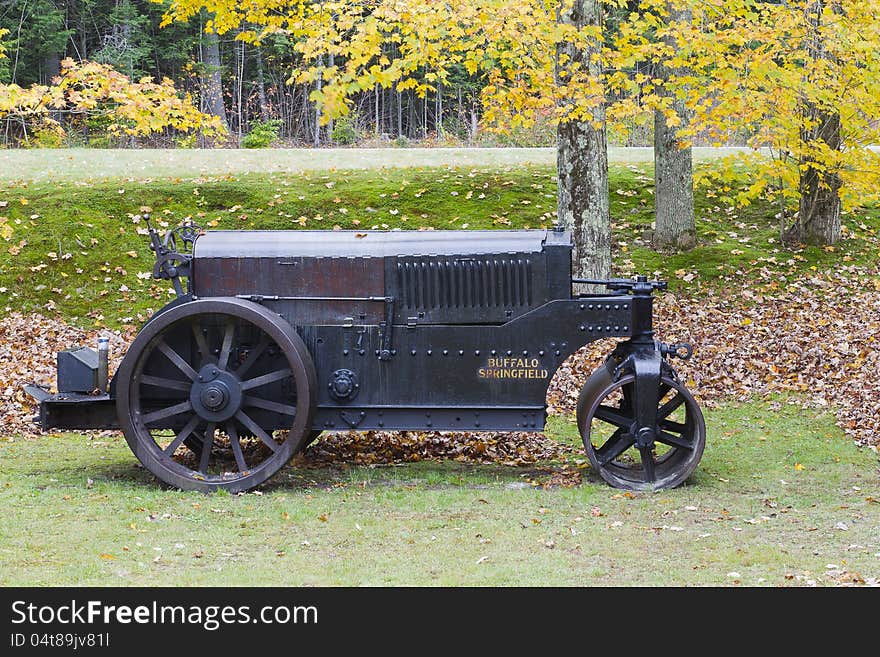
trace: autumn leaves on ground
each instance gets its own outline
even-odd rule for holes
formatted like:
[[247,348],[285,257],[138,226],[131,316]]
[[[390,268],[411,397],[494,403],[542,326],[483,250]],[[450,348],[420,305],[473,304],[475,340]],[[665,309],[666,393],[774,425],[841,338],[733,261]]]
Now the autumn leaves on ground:
[[[707,410],[708,449],[695,478],[681,489],[655,494],[622,494],[601,484],[587,469],[570,416],[579,386],[611,346],[599,343],[572,358],[555,377],[548,400],[553,418],[547,435],[342,434],[323,438],[258,494],[208,497],[163,490],[139,467],[117,434],[35,435],[28,419],[34,413],[20,389],[25,382],[54,383],[54,351],[110,333],[117,359],[143,319],[169,299],[167,287],[153,281],[144,227],[134,215],[146,206],[167,226],[189,218],[212,228],[500,228],[550,225],[556,202],[554,171],[524,164],[509,168],[388,170],[67,183],[0,182],[0,423],[1,583],[176,584],[491,584],[876,583],[880,570],[877,442],[880,435],[878,209],[863,207],[844,216],[845,240],[832,250],[781,248],[773,208],[759,205],[743,210],[719,201],[725,190],[701,189],[696,200],[700,245],[692,253],[659,255],[648,249],[652,210],[651,171],[643,165],[617,166],[610,176],[617,274],[639,272],[670,279],[672,291],[657,300],[658,329],[663,340],[693,342],[696,358],[681,369]],[[647,549],[659,562],[642,562]]]

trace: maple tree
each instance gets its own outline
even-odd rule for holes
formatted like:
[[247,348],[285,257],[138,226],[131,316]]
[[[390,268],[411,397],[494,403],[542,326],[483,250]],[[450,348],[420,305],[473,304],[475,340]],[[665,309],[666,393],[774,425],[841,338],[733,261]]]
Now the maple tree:
[[[643,11],[628,17],[612,50],[624,66],[638,59],[685,69],[683,73],[663,81],[649,75],[631,76],[616,73],[609,83],[629,91],[615,109],[619,117],[642,111],[634,102],[663,111],[669,124],[677,127],[682,142],[701,137],[722,145],[733,135],[744,136],[755,150],[697,178],[699,183],[717,187],[720,200],[745,204],[764,196],[778,202],[787,238],[811,243],[834,244],[841,238],[840,209],[879,198],[880,157],[870,148],[880,137],[880,2],[855,0],[794,0],[779,4],[748,0],[703,3],[692,0],[676,0],[676,6],[690,11],[690,20],[666,21],[670,11],[662,0],[642,0]],[[731,183],[737,166],[746,163],[752,167],[752,184],[745,190],[733,191]],[[677,99],[687,110],[689,125],[680,125],[682,117],[671,104]],[[663,39],[647,41],[646,31],[653,30]]]
[[0,85],[0,120],[18,129],[21,141],[28,144],[35,135],[48,143],[58,143],[65,134],[64,121],[68,128],[88,120],[98,121],[110,135],[118,137],[143,137],[169,130],[181,133],[196,133],[209,137],[221,137],[225,132],[216,117],[200,112],[193,104],[189,96],[181,96],[168,78],[156,83],[148,77],[135,82],[108,65],[91,62],[77,63],[68,58],[61,63],[61,75],[49,86],[36,84],[24,89],[16,84]]

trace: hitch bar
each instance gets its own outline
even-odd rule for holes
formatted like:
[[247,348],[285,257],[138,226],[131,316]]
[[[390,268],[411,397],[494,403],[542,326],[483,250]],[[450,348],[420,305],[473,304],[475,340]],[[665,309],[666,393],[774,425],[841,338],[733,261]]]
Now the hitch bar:
[[571,282],[577,284],[601,285],[613,291],[620,291],[649,292],[652,290],[667,290],[667,281],[648,281],[646,276],[641,275],[634,279],[615,278],[611,279],[596,279],[572,278]]

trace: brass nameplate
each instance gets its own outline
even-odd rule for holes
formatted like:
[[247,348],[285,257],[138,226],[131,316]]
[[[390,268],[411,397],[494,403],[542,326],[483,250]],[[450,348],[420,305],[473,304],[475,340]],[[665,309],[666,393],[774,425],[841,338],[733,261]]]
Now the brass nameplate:
[[546,379],[549,375],[549,370],[542,367],[538,358],[489,358],[485,367],[478,369],[478,377],[484,379]]

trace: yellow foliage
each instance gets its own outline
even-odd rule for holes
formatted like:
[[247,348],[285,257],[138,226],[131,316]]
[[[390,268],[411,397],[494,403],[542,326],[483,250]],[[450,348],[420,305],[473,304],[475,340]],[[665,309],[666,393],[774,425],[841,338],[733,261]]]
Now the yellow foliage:
[[[352,94],[379,86],[429,95],[461,68],[480,81],[484,126],[506,131],[541,120],[603,122],[612,130],[622,130],[660,111],[683,144],[696,137],[721,145],[746,135],[758,156],[750,159],[757,172],[754,183],[734,195],[742,203],[766,194],[783,200],[797,197],[799,166],[843,180],[843,204],[877,198],[880,193],[880,156],[868,147],[880,142],[880,0],[789,0],[781,4],[755,0],[652,0],[604,0],[603,5],[615,18],[604,27],[578,27],[558,21],[572,0],[327,0],[316,2],[170,0],[165,21],[187,20],[204,11],[211,13],[211,28],[221,33],[237,31],[237,38],[257,43],[271,33],[287,35],[304,64],[291,78],[299,82],[322,81],[322,91],[313,95],[325,122],[348,113]],[[831,148],[815,135],[818,126],[808,117],[838,113],[842,119],[841,148]],[[673,99],[683,101],[690,115],[685,123],[674,108]],[[595,54],[589,60],[564,54],[587,50]],[[676,71],[667,79],[654,73],[662,67]]]
[[175,89],[172,81],[167,78],[158,83],[147,77],[135,83],[108,65],[85,61],[80,63],[66,58],[61,64],[61,73],[50,86],[34,85],[26,89],[15,85],[0,85],[0,120],[13,117],[23,130],[22,140],[27,143],[34,133],[64,135],[63,122],[75,124],[86,116],[99,115],[109,119],[108,131],[113,135],[144,136],[170,129],[185,133],[194,132],[210,137],[223,136],[223,128],[216,117],[202,113],[194,106],[189,95],[181,96]]
[[[683,99],[691,114],[689,125],[679,130],[680,139],[708,138],[721,145],[734,135],[747,137],[755,155],[729,161],[730,171],[747,161],[755,170],[755,182],[736,196],[742,204],[760,197],[798,199],[799,172],[810,170],[829,180],[838,176],[842,182],[841,196],[845,206],[880,198],[880,157],[869,147],[880,142],[880,2],[876,0],[790,0],[784,3],[769,3],[758,0],[728,0],[708,3],[703,0],[642,0],[640,11],[629,16],[620,27],[608,55],[611,70],[620,71],[640,61],[682,69],[684,73],[665,81],[621,74],[606,77],[606,84],[622,100],[609,109],[609,121],[631,118],[645,108],[662,109],[669,125],[676,125],[668,107],[662,105],[663,96]],[[839,116],[842,122],[840,148],[831,147],[820,132],[819,117]],[[689,10],[690,20],[669,20],[670,10]]]

